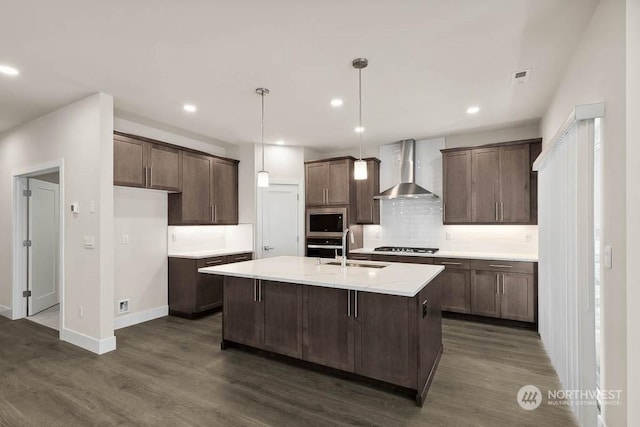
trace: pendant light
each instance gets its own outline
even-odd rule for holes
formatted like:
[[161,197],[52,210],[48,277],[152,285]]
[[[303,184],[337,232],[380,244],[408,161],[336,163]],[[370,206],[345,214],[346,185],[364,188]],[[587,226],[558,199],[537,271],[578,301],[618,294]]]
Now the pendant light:
[[359,120],[358,127],[355,129],[359,136],[359,159],[354,164],[354,180],[367,180],[367,162],[362,159],[362,133],[364,132],[364,128],[362,125],[362,86],[361,77],[362,69],[367,67],[368,63],[368,60],[364,58],[357,58],[352,61],[353,67],[358,70],[358,78]]
[[261,136],[262,158],[262,169],[258,172],[257,177],[257,187],[269,187],[269,173],[265,170],[264,163],[265,150],[264,143],[264,96],[269,94],[269,90],[265,88],[257,88],[255,92],[261,96]]

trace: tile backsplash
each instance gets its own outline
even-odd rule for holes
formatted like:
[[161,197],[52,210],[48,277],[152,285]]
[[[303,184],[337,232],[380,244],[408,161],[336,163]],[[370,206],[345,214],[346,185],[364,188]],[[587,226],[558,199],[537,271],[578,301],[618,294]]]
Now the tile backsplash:
[[253,224],[241,224],[234,226],[168,226],[168,254],[174,254],[188,252],[195,252],[213,250],[246,251],[253,251]]

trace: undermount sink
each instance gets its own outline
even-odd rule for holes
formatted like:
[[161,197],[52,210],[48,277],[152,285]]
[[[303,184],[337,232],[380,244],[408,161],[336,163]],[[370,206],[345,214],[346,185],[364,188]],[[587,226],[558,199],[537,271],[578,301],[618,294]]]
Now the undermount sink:
[[[366,264],[351,262],[346,262],[346,266],[351,267],[372,268],[379,269],[387,267],[387,265],[380,265]],[[325,264],[328,265],[336,265],[338,266],[342,265],[341,262],[337,261],[332,261]]]

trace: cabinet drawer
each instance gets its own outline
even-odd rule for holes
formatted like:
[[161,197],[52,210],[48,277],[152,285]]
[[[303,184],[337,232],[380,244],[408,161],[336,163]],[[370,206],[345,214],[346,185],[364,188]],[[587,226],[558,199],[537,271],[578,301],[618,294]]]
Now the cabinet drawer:
[[473,270],[480,270],[502,272],[527,273],[533,274],[535,270],[535,263],[531,262],[505,261],[497,260],[470,260],[470,268]]
[[247,253],[246,253],[231,255],[227,257],[227,263],[233,263],[247,261],[252,260],[252,253],[251,252]]
[[350,254],[348,258],[352,260],[372,260],[372,256],[371,255],[363,254]]
[[433,265],[442,265],[449,269],[449,268],[456,269],[463,269],[468,270],[471,262],[467,259],[445,258],[439,258],[435,257],[437,258],[433,258]]
[[428,257],[416,256],[390,255],[381,255],[375,254],[371,256],[371,260],[375,261],[388,262],[406,263],[425,264],[432,264],[432,258]]
[[221,256],[217,257],[214,257],[201,259],[197,261],[197,268],[211,267],[226,264],[227,262],[227,257],[225,256]]

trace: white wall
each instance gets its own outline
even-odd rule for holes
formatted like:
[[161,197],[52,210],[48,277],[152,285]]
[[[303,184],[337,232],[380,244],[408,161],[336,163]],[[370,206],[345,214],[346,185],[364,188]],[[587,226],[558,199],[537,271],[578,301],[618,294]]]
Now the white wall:
[[[603,125],[603,201],[604,209],[602,235],[603,244],[610,244],[614,247],[613,269],[603,269],[602,284],[603,357],[602,364],[602,380],[604,388],[627,390],[626,313],[624,301],[627,301],[626,288],[626,234],[625,199],[626,195],[625,148],[625,0],[601,0],[596,9],[571,59],[555,95],[542,120],[543,144],[547,144],[576,105],[605,102],[606,116]],[[603,411],[606,424],[610,426],[626,426],[626,406],[604,406]]]
[[[139,323],[138,319],[151,320],[145,313],[157,313],[155,317],[168,312],[168,270],[167,247],[167,220],[168,198],[165,192],[123,187],[114,187],[115,253],[115,282],[114,299],[110,307],[114,314],[116,328],[134,323]],[[118,314],[117,301],[129,298],[129,314]],[[123,244],[123,235],[128,235],[129,244]]]
[[446,136],[446,148],[468,147],[503,142],[527,139],[540,138],[541,133],[539,120],[527,123],[502,127],[497,129],[469,132]]
[[627,355],[628,365],[627,383],[628,389],[628,425],[640,426],[640,328],[640,312],[637,308],[637,303],[640,299],[640,226],[640,192],[637,187],[640,180],[640,125],[638,119],[640,115],[640,25],[640,0],[627,0],[627,12],[626,29],[627,33],[626,58],[627,62],[626,79],[627,137],[626,135],[627,179],[626,201],[627,205],[627,339],[628,351]]
[[[113,98],[104,94],[95,94],[11,130],[0,136],[0,233],[5,237],[0,244],[2,255],[0,259],[0,305],[12,307],[12,241],[7,237],[12,235],[12,175],[46,162],[63,161],[64,165],[61,175],[64,209],[64,274],[63,327],[61,337],[99,352],[115,348],[111,302],[113,298],[113,160],[112,156]],[[96,236],[96,249],[83,248],[83,237],[87,235]],[[73,216],[67,208],[70,202],[80,202],[81,213]],[[96,201],[96,213],[88,213],[89,201]],[[84,315],[79,315],[82,306]]]

